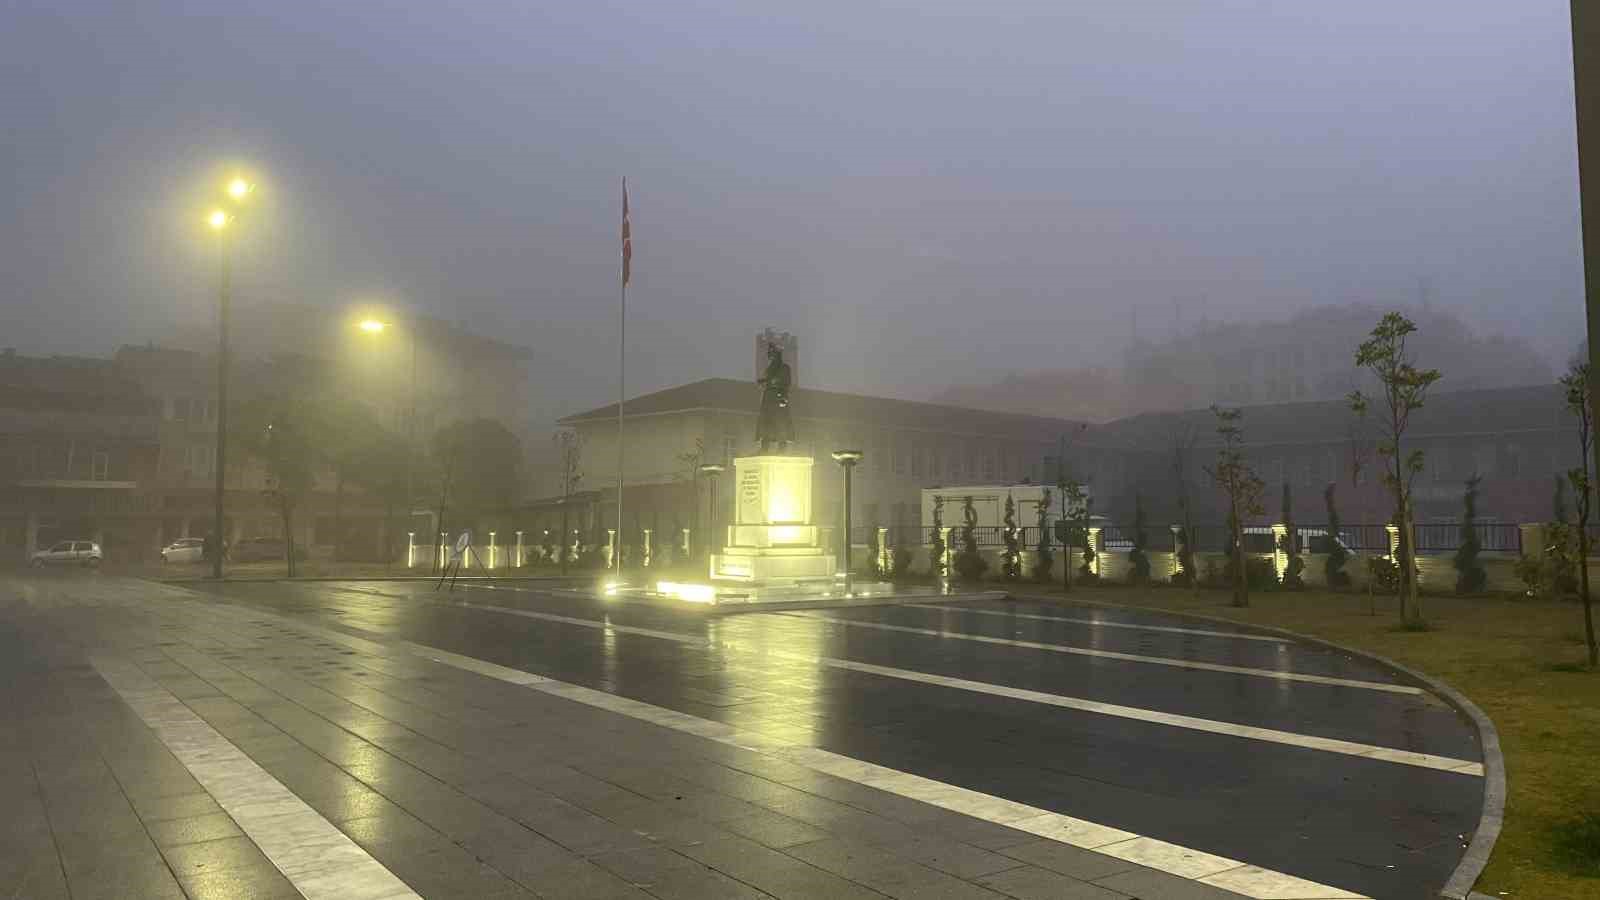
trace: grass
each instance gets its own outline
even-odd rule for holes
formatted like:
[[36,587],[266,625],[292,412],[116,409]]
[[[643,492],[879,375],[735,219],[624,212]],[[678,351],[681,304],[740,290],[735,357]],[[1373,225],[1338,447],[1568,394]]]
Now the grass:
[[1430,626],[1424,631],[1401,627],[1393,598],[1379,598],[1376,616],[1369,613],[1366,593],[1252,593],[1250,608],[1232,607],[1228,592],[1164,588],[1088,588],[1073,591],[1074,598],[1201,614],[1241,622],[1286,628],[1376,653],[1444,680],[1473,700],[1493,720],[1499,732],[1507,768],[1508,800],[1503,831],[1476,890],[1493,897],[1554,898],[1600,897],[1600,672],[1588,668],[1581,630],[1582,610],[1578,604],[1491,597],[1423,597],[1422,610]]

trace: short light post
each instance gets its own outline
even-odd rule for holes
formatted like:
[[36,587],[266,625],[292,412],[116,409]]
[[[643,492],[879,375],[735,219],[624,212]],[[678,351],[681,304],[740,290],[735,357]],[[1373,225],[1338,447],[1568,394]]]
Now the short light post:
[[718,476],[727,468],[721,463],[705,463],[698,467],[698,472],[710,482],[709,511],[707,528],[703,532],[705,536],[702,541],[708,555],[714,545],[712,536],[717,534],[717,525],[718,511],[717,492]]
[[845,595],[852,595],[851,538],[852,473],[854,467],[863,457],[863,452],[859,450],[842,449],[832,452],[832,458],[842,466],[844,474],[844,498],[842,518],[843,526],[842,548],[845,579]]

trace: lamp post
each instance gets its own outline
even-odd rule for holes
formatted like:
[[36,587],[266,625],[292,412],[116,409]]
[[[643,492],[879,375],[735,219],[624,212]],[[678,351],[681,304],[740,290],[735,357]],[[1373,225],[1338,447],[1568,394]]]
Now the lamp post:
[[717,476],[725,471],[725,465],[718,463],[705,463],[698,467],[698,472],[710,482],[710,507],[706,532],[707,538],[702,541],[708,554],[713,545],[710,536],[716,534],[718,508],[717,503]]
[[[231,310],[231,227],[237,220],[237,215],[231,215],[223,209],[216,209],[209,214],[207,223],[219,237],[219,322],[217,364],[217,421],[213,464],[215,469],[212,577],[220,581],[223,574],[223,559],[226,543],[224,535],[225,511],[225,479],[227,440],[228,384],[231,365],[229,341]],[[253,186],[242,178],[233,178],[225,190],[235,204],[244,201],[253,190]],[[293,534],[286,538],[292,544]]]
[[[415,317],[412,317],[406,329],[409,341],[410,361],[405,462],[405,511],[408,529],[412,524],[414,497],[414,474],[413,464],[417,409],[417,330]],[[360,322],[358,327],[365,333],[376,336],[381,334],[391,327],[391,323],[369,318]]]
[[845,576],[845,595],[850,596],[852,592],[851,541],[852,474],[854,466],[863,458],[863,452],[859,450],[841,449],[831,453],[833,459],[840,464],[844,472],[843,536],[842,540],[843,562]]

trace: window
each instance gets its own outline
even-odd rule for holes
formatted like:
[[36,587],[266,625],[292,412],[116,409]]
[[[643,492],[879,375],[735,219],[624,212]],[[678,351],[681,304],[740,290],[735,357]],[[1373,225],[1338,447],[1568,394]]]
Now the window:
[[109,454],[105,451],[95,451],[92,456],[91,480],[98,481],[104,481],[108,479],[109,463]]
[[730,435],[724,435],[722,442],[722,457],[721,462],[725,463],[731,463],[736,454],[737,442],[737,437]]
[[899,475],[905,474],[906,460],[905,455],[900,452],[899,448],[894,448],[890,450],[893,460],[893,468],[894,474]]
[[911,451],[911,473],[913,477],[921,477],[924,473],[924,451],[918,449]]
[[983,478],[987,481],[993,481],[995,478],[995,457],[991,454],[985,454],[983,462]]

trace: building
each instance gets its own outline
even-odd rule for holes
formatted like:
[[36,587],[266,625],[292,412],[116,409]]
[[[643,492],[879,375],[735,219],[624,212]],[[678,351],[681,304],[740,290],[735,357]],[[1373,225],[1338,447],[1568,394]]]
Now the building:
[[100,542],[107,561],[129,560],[142,554],[145,534],[161,511],[161,497],[150,488],[159,453],[157,402],[111,360],[74,357],[26,357],[9,350],[0,355],[0,557],[10,564],[26,561],[34,551],[61,539],[81,538]]
[[[815,522],[828,527],[841,521],[842,476],[829,454],[836,448],[862,449],[865,456],[855,469],[853,522],[860,527],[918,525],[924,488],[1056,483],[1058,457],[1095,498],[1094,512],[1116,523],[1131,523],[1137,497],[1153,530],[1179,520],[1178,497],[1188,496],[1194,523],[1218,528],[1225,517],[1222,498],[1206,472],[1218,451],[1215,416],[1208,410],[1143,414],[1096,426],[1065,420],[801,388],[794,391],[791,403],[798,443],[790,450],[815,459]],[[1452,523],[1459,516],[1465,479],[1481,475],[1479,510],[1484,521],[1525,522],[1549,518],[1555,479],[1580,462],[1575,425],[1558,384],[1432,395],[1412,419],[1406,446],[1424,450],[1426,466],[1414,485],[1417,522]],[[708,379],[632,399],[625,405],[624,530],[633,534],[650,527],[657,535],[710,520],[710,485],[697,466],[751,453],[760,391],[751,381]],[[1344,522],[1381,525],[1392,511],[1381,477],[1376,416],[1359,423],[1343,400],[1245,407],[1242,422],[1247,456],[1267,485],[1260,525],[1277,519],[1283,484],[1289,484],[1296,520],[1304,523],[1326,521],[1323,488],[1334,483]],[[597,529],[590,541],[603,544],[615,515],[616,406],[569,415],[560,422],[580,436],[586,478],[585,519]],[[732,467],[716,478],[720,522],[730,521]],[[1186,485],[1175,477],[1181,453]]]
[[[814,458],[814,521],[828,527],[840,520],[844,477],[830,456],[833,449],[860,449],[865,455],[853,473],[854,521],[863,526],[914,526],[920,521],[921,489],[950,484],[1018,482],[1054,479],[1053,461],[1064,445],[1073,464],[1095,472],[1106,490],[1119,491],[1130,470],[1125,449],[1086,432],[1080,422],[810,389],[795,388],[790,400],[797,442],[789,451]],[[632,399],[625,403],[624,529],[652,527],[651,521],[693,520],[709,499],[710,485],[696,473],[700,464],[752,454],[760,391],[755,382],[712,378]],[[577,432],[582,446],[586,488],[601,491],[613,516],[617,410],[614,404],[565,417],[560,424]],[[721,522],[730,521],[732,466],[717,478]]]

